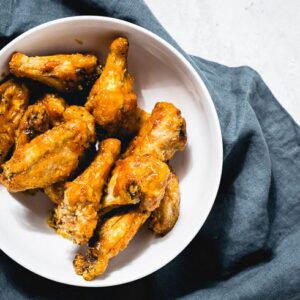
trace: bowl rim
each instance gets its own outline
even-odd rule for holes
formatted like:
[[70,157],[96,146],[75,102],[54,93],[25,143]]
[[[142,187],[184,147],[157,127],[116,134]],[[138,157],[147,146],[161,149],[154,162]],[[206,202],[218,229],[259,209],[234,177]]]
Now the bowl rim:
[[65,17],[43,23],[28,30],[16,37],[0,50],[0,57],[20,40],[24,39],[32,33],[57,24],[78,21],[101,21],[115,23],[128,27],[148,36],[153,39],[162,44],[186,66],[188,70],[193,76],[195,78],[207,100],[211,113],[212,120],[216,135],[215,137],[217,146],[216,167],[218,175],[215,179],[212,194],[213,201],[211,201],[209,208],[205,214],[202,223],[196,231],[192,234],[189,242],[183,245],[181,244],[176,254],[169,257],[164,263],[150,271],[142,272],[128,280],[121,280],[121,282],[105,284],[105,281],[101,282],[93,281],[86,285],[84,280],[82,283],[75,284],[67,280],[58,280],[58,279],[48,275],[43,272],[32,267],[21,259],[13,254],[9,253],[9,250],[2,244],[0,238],[0,250],[1,250],[14,261],[28,270],[44,278],[60,283],[73,286],[88,287],[106,287],[126,284],[143,278],[155,272],[165,266],[180,254],[192,241],[201,229],[209,214],[215,201],[220,183],[223,164],[223,147],[221,129],[216,109],[208,90],[202,79],[190,62],[173,46],[161,37],[147,29],[135,24],[119,19],[110,17],[91,15],[82,15],[80,16]]

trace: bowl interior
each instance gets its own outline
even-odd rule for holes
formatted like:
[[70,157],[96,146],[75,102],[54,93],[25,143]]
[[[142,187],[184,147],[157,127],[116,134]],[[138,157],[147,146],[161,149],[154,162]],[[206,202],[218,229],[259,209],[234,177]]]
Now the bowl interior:
[[23,193],[9,194],[4,187],[0,187],[0,248],[11,257],[25,267],[47,278],[69,284],[87,286],[106,286],[124,283],[140,278],[162,267],[180,253],[192,239],[202,226],[213,204],[220,178],[222,161],[222,147],[219,126],[215,111],[207,91],[202,82],[195,72],[179,54],[164,42],[152,34],[129,23],[102,17],[75,17],[48,23],[26,33],[15,40],[0,52],[0,74],[7,71],[7,63],[13,51],[20,51],[32,55],[79,52],[93,52],[104,64],[109,45],[113,38],[121,35],[128,37],[130,43],[129,56],[129,70],[135,78],[135,89],[138,95],[138,104],[150,112],[157,101],[168,101],[180,108],[187,122],[188,144],[184,153],[177,153],[171,163],[180,179],[181,199],[180,217],[174,229],[165,238],[157,238],[145,228],[140,231],[126,250],[112,260],[105,274],[91,282],[86,282],[74,273],[72,263],[75,253],[79,250],[77,246],[57,235],[47,226],[46,220],[52,204],[41,192],[33,196]]

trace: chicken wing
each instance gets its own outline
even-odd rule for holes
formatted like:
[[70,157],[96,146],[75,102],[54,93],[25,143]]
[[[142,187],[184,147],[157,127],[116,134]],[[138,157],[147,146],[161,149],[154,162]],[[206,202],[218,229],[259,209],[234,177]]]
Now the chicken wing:
[[25,144],[37,136],[47,131],[51,127],[57,125],[63,121],[63,113],[67,105],[63,98],[57,96],[53,94],[47,94],[34,104],[29,106],[25,112],[20,122],[18,129],[16,133],[16,149]]
[[100,275],[106,270],[109,260],[114,257],[120,252],[124,250],[140,228],[150,215],[148,212],[142,212],[136,209],[125,213],[114,216],[104,221],[100,228],[98,235],[98,238],[94,246],[89,248],[86,255],[78,254],[76,255],[73,263],[74,265],[75,271],[78,275],[82,275],[85,280],[91,280]]
[[87,124],[88,134],[88,138],[90,142],[94,142],[95,140],[95,119],[84,107],[73,105],[71,106],[70,106],[64,111],[63,116],[64,121],[68,121],[76,119],[81,120],[86,124]]
[[127,67],[128,39],[121,37],[119,37],[112,42],[105,66],[102,73],[92,88],[85,106],[93,115],[96,121],[101,127],[102,129],[107,131],[108,134],[114,134],[118,129],[124,117],[134,109],[135,109],[137,101],[136,99],[136,95],[133,90],[133,77],[127,72]]
[[42,103],[35,103],[37,104],[30,105],[25,112],[20,122],[16,135],[15,149],[19,148],[37,136],[45,132],[49,129],[49,117],[45,108]]
[[65,185],[64,200],[56,207],[53,219],[53,223],[57,233],[69,239],[78,244],[86,244],[92,236],[98,220],[98,211],[100,207],[100,200],[102,195],[102,191],[110,170],[120,152],[120,148],[121,144],[119,140],[115,139],[107,139],[102,142],[96,158],[86,170],[72,182],[67,182]]
[[9,151],[14,144],[15,141],[16,131],[19,125],[21,119],[27,107],[29,99],[29,92],[24,84],[20,84],[12,80],[9,80],[0,85],[0,164],[4,161]]
[[155,106],[148,121],[147,120],[137,136],[128,148],[124,155],[126,157],[132,155],[142,155],[146,154],[155,157],[160,160],[167,161],[171,159],[176,151],[183,151],[186,143],[186,124],[185,119],[181,116],[181,112],[173,104],[165,102],[158,102]]
[[107,187],[107,193],[104,198],[102,204],[102,212],[123,205],[135,204],[140,203],[140,209],[143,211],[152,211],[158,207],[162,198],[163,198],[170,173],[169,168],[167,164],[151,156],[136,156],[127,157],[126,159],[118,161]]
[[9,64],[10,72],[19,77],[25,77],[39,81],[61,92],[69,92],[83,89],[83,84],[90,79],[90,77],[94,76],[97,65],[97,60],[96,56],[88,54],[62,54],[46,56],[39,56],[29,57],[19,52],[13,54]]
[[158,208],[152,212],[151,217],[148,224],[150,229],[158,236],[163,236],[167,234],[174,226],[179,216],[179,212],[180,198],[178,177],[174,173],[170,173],[169,181],[166,187],[165,195],[162,199]]
[[89,147],[91,140],[91,131],[88,124],[81,119],[72,119],[38,136],[26,144],[18,148],[13,154],[10,160],[2,165],[3,171],[0,176],[0,180],[10,192],[15,192],[37,188],[43,188],[59,181],[65,180],[77,166],[79,159],[82,155],[85,149]]
[[61,97],[55,94],[49,93],[47,93],[39,100],[45,108],[47,113],[49,117],[50,126],[52,127],[56,126],[60,124],[64,121],[64,113],[68,106],[68,105],[65,100]]

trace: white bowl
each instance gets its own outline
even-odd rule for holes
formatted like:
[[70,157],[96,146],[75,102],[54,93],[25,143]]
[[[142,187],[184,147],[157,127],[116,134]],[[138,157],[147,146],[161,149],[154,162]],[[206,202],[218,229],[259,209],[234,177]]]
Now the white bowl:
[[[157,238],[144,227],[130,244],[128,248],[110,262],[108,269],[104,275],[90,282],[86,282],[74,272],[72,262],[78,247],[55,233],[48,226],[46,221],[51,204],[41,192],[34,196],[27,195],[23,193],[9,194],[4,187],[0,186],[0,248],[16,262],[35,273],[52,280],[76,286],[97,287],[110,286],[129,282],[143,277],[161,268],[177,256],[191,241],[201,228],[209,213],[214,202],[219,184],[222,166],[222,141],[218,118],[211,98],[202,80],[186,59],[169,44],[156,35],[140,27],[124,21],[110,18],[94,16],[81,16],[61,19],[46,23],[30,30],[15,39],[0,51],[0,74],[5,71],[11,54],[15,51],[20,51],[30,55],[36,55],[77,52],[93,52],[104,62],[108,47],[113,38],[121,35],[128,37],[130,43],[129,56],[129,69],[135,78],[135,89],[138,94],[138,104],[150,112],[155,103],[162,100],[171,102],[180,108],[187,122],[188,144],[185,151],[176,155],[172,163],[180,179],[181,199],[180,217],[174,229],[164,238]],[[84,43],[78,43],[78,39]]]

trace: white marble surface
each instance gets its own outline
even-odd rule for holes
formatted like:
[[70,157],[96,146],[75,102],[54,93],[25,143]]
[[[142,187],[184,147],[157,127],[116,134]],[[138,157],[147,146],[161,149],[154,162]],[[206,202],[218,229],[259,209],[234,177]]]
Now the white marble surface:
[[184,49],[189,53],[230,66],[236,66],[247,65],[257,70],[261,75],[278,100],[300,125],[300,0],[224,0],[144,0],[161,23],[180,45]]

